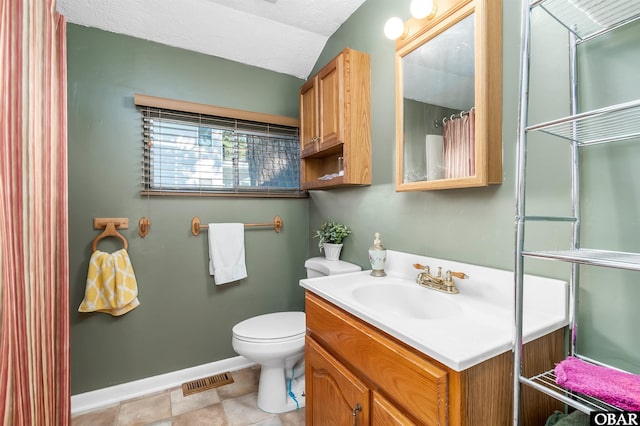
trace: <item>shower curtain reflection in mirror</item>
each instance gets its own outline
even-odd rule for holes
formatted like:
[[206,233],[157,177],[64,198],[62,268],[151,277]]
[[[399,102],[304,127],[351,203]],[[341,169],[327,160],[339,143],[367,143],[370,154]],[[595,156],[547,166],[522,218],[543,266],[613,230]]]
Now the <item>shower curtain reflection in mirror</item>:
[[472,107],[470,111],[461,113],[443,120],[443,161],[445,178],[455,178],[475,175],[475,111]]

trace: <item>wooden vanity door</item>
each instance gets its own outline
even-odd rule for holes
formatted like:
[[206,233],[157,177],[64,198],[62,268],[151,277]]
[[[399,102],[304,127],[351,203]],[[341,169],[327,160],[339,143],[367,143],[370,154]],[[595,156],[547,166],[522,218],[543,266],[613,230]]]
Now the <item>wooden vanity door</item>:
[[371,421],[371,426],[403,426],[416,425],[416,423],[409,419],[402,410],[394,405],[380,394],[374,391],[373,395]]
[[306,406],[305,417],[307,426],[360,426],[369,425],[370,406],[369,408],[370,392],[369,388],[313,340],[306,336],[305,357]]

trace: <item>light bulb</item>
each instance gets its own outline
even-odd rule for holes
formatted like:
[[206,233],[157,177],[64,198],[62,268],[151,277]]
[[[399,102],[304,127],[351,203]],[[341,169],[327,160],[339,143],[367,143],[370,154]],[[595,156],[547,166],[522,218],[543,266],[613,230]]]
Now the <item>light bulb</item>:
[[404,32],[404,22],[398,17],[392,17],[385,23],[384,30],[385,35],[388,39],[395,40],[402,36]]
[[433,8],[433,0],[412,0],[410,5],[410,9],[411,15],[417,19],[422,19],[432,14]]

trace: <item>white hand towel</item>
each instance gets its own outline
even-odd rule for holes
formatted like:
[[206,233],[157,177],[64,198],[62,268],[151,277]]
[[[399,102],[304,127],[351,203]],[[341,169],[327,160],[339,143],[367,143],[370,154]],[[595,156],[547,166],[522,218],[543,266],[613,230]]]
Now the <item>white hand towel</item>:
[[241,223],[210,223],[208,229],[209,255],[210,260],[209,265],[210,274],[214,276],[214,280],[216,285],[224,284],[242,279],[247,277],[245,261],[244,236],[244,225]]

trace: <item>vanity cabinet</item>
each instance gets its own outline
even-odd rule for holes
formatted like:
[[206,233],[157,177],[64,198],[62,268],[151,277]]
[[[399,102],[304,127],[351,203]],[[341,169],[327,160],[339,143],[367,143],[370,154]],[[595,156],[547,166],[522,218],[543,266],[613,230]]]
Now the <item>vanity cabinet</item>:
[[[300,89],[300,115],[301,163],[302,189],[319,189],[350,185],[369,185],[371,180],[370,117],[370,59],[368,54],[346,48],[315,75],[308,80]],[[338,157],[343,157],[344,174],[325,180],[319,178],[338,173]]]
[[[460,372],[453,370],[312,293],[307,290],[306,297],[307,332],[305,349],[306,399],[306,425],[374,425],[378,426],[401,425],[505,425],[511,421],[511,376],[513,365],[510,351]],[[532,354],[540,355],[524,361],[536,366],[554,364],[549,354],[561,354],[563,346],[563,331],[559,330],[528,344],[533,347]],[[561,405],[547,398],[537,398],[529,400],[526,409],[528,420],[522,424],[541,425],[554,409],[561,409]]]

